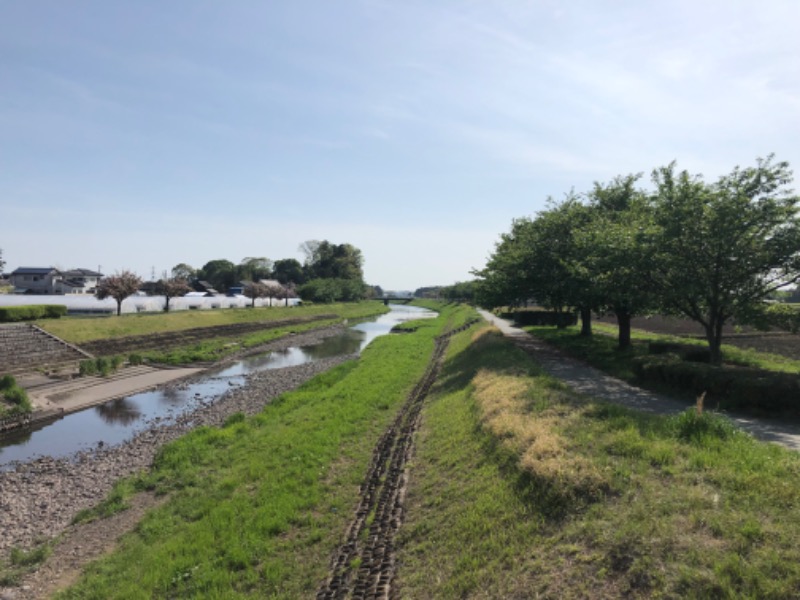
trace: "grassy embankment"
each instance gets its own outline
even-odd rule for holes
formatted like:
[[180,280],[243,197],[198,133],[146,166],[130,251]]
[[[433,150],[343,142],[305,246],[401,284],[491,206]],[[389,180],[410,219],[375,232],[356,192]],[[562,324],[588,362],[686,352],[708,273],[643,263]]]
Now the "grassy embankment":
[[796,509],[800,493],[800,458],[795,453],[750,439],[720,417],[705,413],[700,417],[690,411],[676,417],[650,416],[607,404],[583,400],[541,372],[526,355],[495,334],[483,332],[472,339],[462,335],[454,342],[443,374],[424,415],[409,495],[408,517],[401,531],[400,571],[403,597],[466,598],[537,597],[570,598],[665,597],[680,598],[793,598],[800,589],[800,515]]
[[[400,531],[399,580],[404,598],[594,597],[790,598],[800,590],[800,458],[793,452],[754,441],[714,415],[650,416],[578,397],[541,372],[529,357],[488,328],[478,326],[453,338],[444,371],[427,402],[411,472],[406,521]],[[424,323],[415,333],[378,339],[358,362],[341,366],[270,406],[255,419],[232,418],[226,428],[197,430],[163,451],[153,472],[119,487],[108,503],[119,506],[130,488],[152,489],[171,495],[167,505],[149,514],[118,551],[91,567],[81,583],[60,598],[274,597],[307,598],[325,575],[328,559],[349,517],[373,444],[423,369],[441,323],[467,314],[450,306],[437,321]]]
[[235,351],[259,345],[284,336],[291,332],[300,332],[350,320],[370,317],[387,312],[388,308],[379,302],[362,302],[292,307],[272,307],[243,309],[189,310],[166,313],[149,313],[104,317],[73,317],[56,320],[47,320],[36,323],[43,329],[71,343],[79,345],[91,341],[181,331],[194,328],[222,326],[240,323],[316,317],[323,315],[336,315],[331,318],[256,332],[234,338],[217,338],[195,343],[188,346],[160,351],[143,351],[129,357],[134,362],[145,360],[169,364],[185,364],[193,362],[216,360]]
[[377,440],[424,371],[433,349],[434,339],[446,327],[461,325],[474,312],[450,306],[436,320],[424,320],[413,334],[377,338],[362,354],[360,359],[338,367],[269,405],[255,418],[233,417],[221,429],[201,428],[163,449],[152,471],[133,481],[120,484],[100,512],[118,508],[132,489],[144,489],[170,495],[167,504],[149,514],[133,534],[126,537],[119,551],[94,565],[79,585],[63,594],[64,598],[168,598],[310,597],[326,576],[329,558],[351,516],[361,482]]

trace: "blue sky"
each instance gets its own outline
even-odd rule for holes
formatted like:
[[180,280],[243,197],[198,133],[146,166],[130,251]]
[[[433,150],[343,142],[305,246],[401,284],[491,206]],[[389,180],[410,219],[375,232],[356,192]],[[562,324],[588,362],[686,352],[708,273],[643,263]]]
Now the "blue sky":
[[471,268],[480,268],[513,218],[532,215],[573,188],[580,192],[620,174],[649,171],[671,161],[709,180],[770,153],[800,169],[800,2],[786,1],[432,1],[127,1],[0,0],[0,246],[9,271],[19,266],[100,267],[107,273],[130,268],[148,280],[183,261],[197,268],[217,257],[239,262],[245,257],[302,258],[297,246],[312,238],[352,244],[363,250],[366,280],[392,290],[468,280]]

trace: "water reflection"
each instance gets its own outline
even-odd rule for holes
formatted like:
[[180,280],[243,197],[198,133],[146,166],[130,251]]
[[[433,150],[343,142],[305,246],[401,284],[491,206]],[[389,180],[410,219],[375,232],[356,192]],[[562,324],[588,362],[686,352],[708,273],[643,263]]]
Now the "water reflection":
[[185,402],[185,390],[177,387],[167,387],[162,389],[159,398],[159,403],[168,406],[176,407],[179,406]]
[[129,425],[135,422],[141,418],[142,412],[136,403],[129,398],[120,398],[95,407],[95,410],[104,422],[110,425]]

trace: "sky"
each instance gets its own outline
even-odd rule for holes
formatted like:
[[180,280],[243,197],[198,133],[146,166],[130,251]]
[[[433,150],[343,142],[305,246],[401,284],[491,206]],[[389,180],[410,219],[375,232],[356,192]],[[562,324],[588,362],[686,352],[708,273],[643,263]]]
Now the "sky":
[[645,188],[653,169],[670,163],[711,180],[772,153],[800,169],[800,4],[795,0],[531,1],[369,0],[215,1],[193,0],[0,0],[0,245],[7,272],[21,266],[100,269],[106,275],[129,268],[148,281],[184,262],[198,269],[212,259],[303,258],[298,245],[313,239],[352,244],[363,251],[366,282],[393,291],[470,280],[515,218],[534,215],[572,190],[579,193],[619,175],[642,172]]

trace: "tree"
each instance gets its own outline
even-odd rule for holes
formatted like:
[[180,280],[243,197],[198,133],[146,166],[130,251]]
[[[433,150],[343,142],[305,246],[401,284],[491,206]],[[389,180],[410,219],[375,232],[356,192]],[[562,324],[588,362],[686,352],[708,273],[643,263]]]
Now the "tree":
[[776,290],[800,280],[800,224],[798,220],[798,198],[788,187],[793,178],[787,162],[774,163],[771,155],[766,159],[758,159],[755,167],[736,168],[713,184],[707,184],[698,176],[691,176],[685,171],[676,174],[675,163],[654,171],[653,180],[656,186],[653,207],[656,229],[653,234],[653,245],[659,249],[652,262],[649,279],[656,288],[666,310],[683,315],[701,324],[705,330],[712,364],[720,364],[723,326],[732,318],[746,318],[752,311],[757,311],[767,296]]
[[188,283],[185,279],[173,277],[169,279],[161,279],[156,285],[156,293],[165,297],[165,304],[164,311],[169,313],[171,298],[183,296],[184,295],[192,290]]
[[237,267],[231,261],[224,259],[216,259],[206,263],[196,274],[199,279],[207,281],[216,289],[220,291],[225,291],[236,283],[237,277]]
[[121,305],[124,299],[134,294],[142,284],[142,279],[132,271],[124,270],[114,275],[103,278],[99,283],[94,296],[101,300],[111,297],[117,301],[117,315],[121,315]]
[[172,268],[171,273],[172,279],[179,279],[184,280],[188,282],[192,280],[193,277],[195,277],[196,271],[193,267],[185,263],[180,263]]
[[302,265],[297,259],[284,259],[276,260],[273,265],[273,270],[272,277],[284,285],[291,283],[299,285],[306,281]]
[[299,296],[304,300],[322,303],[330,303],[340,301],[357,301],[363,299],[366,291],[366,284],[359,280],[348,279],[318,278],[309,281],[298,289]]
[[527,243],[533,234],[533,221],[528,218],[513,219],[510,232],[501,234],[500,241],[496,243],[495,250],[490,256],[484,269],[473,271],[479,279],[477,287],[477,296],[480,304],[486,307],[513,306],[521,305],[534,296],[528,269],[533,261],[532,245]]
[[267,286],[259,282],[250,282],[244,286],[243,295],[244,295],[252,300],[251,306],[255,308],[255,303],[256,299],[267,297],[268,291]]
[[5,261],[2,256],[2,249],[0,249],[0,275],[2,275],[5,267]]
[[634,186],[641,175],[619,176],[607,184],[596,183],[589,195],[591,214],[577,233],[578,243],[585,258],[583,266],[590,279],[593,308],[604,312],[609,311],[616,316],[618,324],[618,347],[622,350],[631,347],[631,318],[652,310],[656,299],[646,277],[650,267],[651,249],[647,247],[648,234],[650,230],[651,218],[646,194]]
[[309,279],[346,279],[363,281],[363,258],[360,250],[349,244],[332,244],[326,240],[320,241],[312,240],[304,243],[301,248],[306,254],[305,270]]
[[261,285],[264,285],[266,297],[270,300],[270,305],[272,304],[271,300],[274,298],[281,298],[284,291],[284,287],[278,283],[274,282],[266,282]]
[[236,269],[238,278],[242,281],[248,281],[246,280],[256,281],[269,278],[272,272],[272,261],[265,257],[245,257]]

